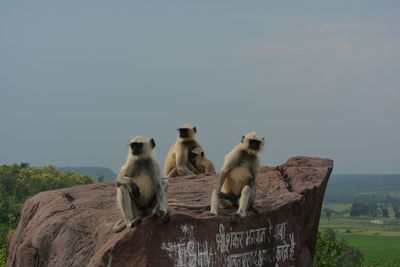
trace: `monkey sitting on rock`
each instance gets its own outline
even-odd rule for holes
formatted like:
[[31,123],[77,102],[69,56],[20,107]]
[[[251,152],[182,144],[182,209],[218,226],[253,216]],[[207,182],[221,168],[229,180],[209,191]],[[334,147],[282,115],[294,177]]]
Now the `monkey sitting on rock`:
[[209,174],[216,174],[215,169],[213,164],[205,155],[203,149],[199,146],[200,147],[196,147],[189,152],[188,163],[191,164],[194,168],[196,174],[200,174],[204,173]]
[[142,218],[150,211],[154,215],[159,216],[165,224],[169,221],[168,205],[166,196],[167,182],[161,180],[159,164],[152,154],[155,144],[154,140],[144,136],[139,136],[132,139],[129,143],[129,151],[127,159],[125,163],[122,167],[116,179],[117,191],[117,204],[124,218],[115,223],[113,227],[113,232],[119,232],[128,227],[133,227],[138,225],[142,222]]
[[245,217],[247,210],[258,213],[254,206],[256,189],[256,178],[259,166],[259,162],[258,153],[262,150],[265,143],[265,139],[254,132],[252,132],[243,137],[240,144],[238,145],[225,156],[225,161],[221,172],[219,176],[217,189],[212,192],[211,201],[211,208],[210,215],[218,215],[218,208],[227,208],[238,207],[237,213],[232,218],[234,223],[238,223],[242,217]]
[[201,146],[196,139],[195,134],[196,136],[197,129],[189,124],[185,124],[178,128],[179,133],[177,141],[172,145],[168,153],[165,161],[164,170],[164,176],[168,178],[178,176],[194,175],[209,171],[211,173],[215,173],[213,165],[211,161],[205,157],[204,152]]

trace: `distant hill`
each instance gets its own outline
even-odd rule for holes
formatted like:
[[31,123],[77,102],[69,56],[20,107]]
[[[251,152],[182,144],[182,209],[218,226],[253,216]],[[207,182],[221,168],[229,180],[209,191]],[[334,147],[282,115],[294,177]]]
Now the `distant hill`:
[[104,181],[110,181],[115,180],[116,175],[111,169],[103,167],[56,167],[59,171],[68,172],[73,172],[87,175],[91,177],[94,181],[97,181],[97,178],[101,175],[105,176],[104,177]]
[[371,201],[376,202],[400,202],[400,174],[332,174],[332,175],[328,183],[324,200],[326,202],[367,202]]

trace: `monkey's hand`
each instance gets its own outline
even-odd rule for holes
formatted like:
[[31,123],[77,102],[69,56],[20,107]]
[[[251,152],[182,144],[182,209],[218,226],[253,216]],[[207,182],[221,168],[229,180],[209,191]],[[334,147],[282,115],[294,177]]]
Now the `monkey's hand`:
[[164,212],[164,211],[159,210],[154,214],[158,217],[160,217],[163,223],[166,224],[169,222],[170,218],[169,214],[168,212]]
[[195,165],[195,161],[191,162],[188,162],[187,165],[188,169],[194,173],[196,174],[196,168],[194,167]]
[[128,185],[129,195],[130,193],[131,198],[136,198],[140,197],[141,193],[140,195],[140,189],[133,181],[129,181],[131,182]]

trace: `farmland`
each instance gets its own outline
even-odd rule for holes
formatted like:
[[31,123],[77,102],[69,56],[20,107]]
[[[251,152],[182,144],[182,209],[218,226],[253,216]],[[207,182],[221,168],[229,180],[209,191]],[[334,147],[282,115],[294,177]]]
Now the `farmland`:
[[[387,259],[392,258],[399,258],[400,246],[400,220],[392,218],[378,219],[383,221],[383,224],[374,224],[370,221],[378,218],[372,218],[364,217],[360,218],[340,217],[333,217],[329,219],[321,217],[319,229],[321,230],[329,228],[334,230],[338,239],[344,238],[350,245],[360,249],[364,256],[365,260],[379,259],[383,258]],[[339,203],[334,206],[343,209],[347,209],[350,205],[346,203]]]

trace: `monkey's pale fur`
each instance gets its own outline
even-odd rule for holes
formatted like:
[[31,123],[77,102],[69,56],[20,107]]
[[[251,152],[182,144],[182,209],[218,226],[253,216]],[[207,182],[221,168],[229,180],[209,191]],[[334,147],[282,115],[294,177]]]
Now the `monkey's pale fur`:
[[199,174],[198,170],[189,162],[189,152],[198,147],[203,150],[201,146],[196,139],[196,128],[189,124],[185,124],[178,128],[178,130],[187,129],[188,133],[188,137],[182,137],[178,135],[177,141],[172,145],[166,157],[164,168],[164,176],[168,178],[178,176],[182,176]]
[[206,173],[209,174],[215,174],[216,172],[213,163],[206,157],[202,148],[201,147],[197,147],[190,151],[191,155],[195,155],[192,165],[194,166],[196,174]]
[[[254,205],[256,189],[256,178],[259,166],[259,161],[258,154],[263,148],[265,143],[264,138],[253,132],[252,132],[242,137],[242,142],[229,152],[225,157],[225,161],[221,172],[219,176],[217,189],[212,192],[211,201],[211,215],[218,215],[218,208],[230,208],[237,205],[231,199],[237,200],[238,209],[233,219],[237,222],[246,215],[246,211],[250,208],[255,211]],[[251,149],[250,142],[259,142],[258,149]]]
[[[127,227],[132,227],[140,223],[142,219],[142,212],[151,208],[153,214],[160,216],[165,221],[169,221],[168,207],[166,195],[167,182],[161,180],[159,164],[153,155],[152,150],[155,145],[154,140],[144,136],[139,136],[132,139],[128,144],[137,143],[142,143],[139,155],[134,155],[129,147],[129,152],[125,163],[122,167],[116,179],[117,187],[117,203],[123,217],[123,219],[114,224],[113,231],[118,232]],[[132,191],[138,188],[139,194]]]

